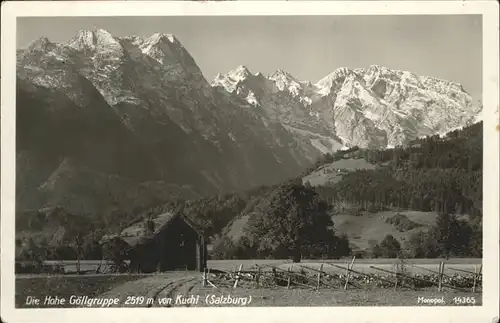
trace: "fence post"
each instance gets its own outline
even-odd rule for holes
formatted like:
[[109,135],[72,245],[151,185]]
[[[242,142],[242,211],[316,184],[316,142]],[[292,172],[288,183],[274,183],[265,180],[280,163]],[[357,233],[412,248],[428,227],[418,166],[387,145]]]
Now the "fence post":
[[344,290],[346,290],[348,282],[349,270],[349,262],[346,261],[346,279],[344,287]]
[[477,265],[475,265],[474,268],[474,272],[473,283],[472,292],[475,292],[476,291],[477,275]]
[[207,268],[206,279],[206,283],[214,288],[217,288],[217,286],[216,286],[209,280],[210,268]]
[[289,289],[291,284],[291,265],[288,269],[288,278],[287,285],[287,289]]
[[441,261],[440,264],[439,270],[439,274],[438,276],[439,280],[438,291],[441,292],[442,290],[442,284],[444,273],[444,265],[445,265],[444,261]]
[[442,286],[441,286],[442,284],[441,277],[442,261],[439,262],[438,273],[438,290],[440,293]]
[[206,287],[206,283],[207,277],[206,272],[207,274],[207,270],[208,269],[204,268],[203,274],[202,278],[203,276],[202,286],[205,287]]
[[244,265],[240,264],[238,271],[236,275],[236,278],[233,288],[236,288],[240,278],[242,266]]
[[347,264],[346,275],[346,281],[344,286],[344,290],[346,290],[348,285],[349,279],[350,270],[352,269],[354,264],[355,259],[355,255],[352,260],[351,264],[350,266],[348,262]]
[[320,288],[321,280],[321,274],[323,267],[323,263],[322,265],[321,263],[320,268],[317,274],[317,290],[321,289]]
[[481,276],[482,267],[482,263],[479,268],[479,270],[477,270],[477,265],[475,265],[474,275],[474,279],[472,291],[475,292],[476,292],[476,288],[479,278],[480,274]]
[[[478,281],[482,273],[482,269],[483,265],[482,264],[479,266],[478,279]],[[481,286],[482,288],[482,284],[481,282]]]

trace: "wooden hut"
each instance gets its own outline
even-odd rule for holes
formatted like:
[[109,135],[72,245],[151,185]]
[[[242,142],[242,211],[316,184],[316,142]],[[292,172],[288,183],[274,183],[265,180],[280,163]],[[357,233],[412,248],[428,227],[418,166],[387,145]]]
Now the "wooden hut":
[[135,224],[130,227],[123,230],[120,236],[130,247],[127,252],[126,258],[130,260],[130,270],[133,272],[140,272],[144,273],[153,272],[160,272],[172,270],[191,270],[202,271],[206,268],[207,254],[207,245],[203,231],[191,220],[181,212],[177,212],[173,214],[168,212],[156,216],[148,221]]

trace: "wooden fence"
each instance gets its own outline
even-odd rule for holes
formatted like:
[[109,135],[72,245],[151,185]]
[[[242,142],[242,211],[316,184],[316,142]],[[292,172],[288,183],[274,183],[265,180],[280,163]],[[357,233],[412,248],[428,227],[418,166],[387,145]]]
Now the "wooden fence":
[[[470,271],[446,266],[445,261],[441,261],[436,270],[413,264],[395,263],[393,269],[386,269],[372,265],[368,267],[374,272],[367,273],[354,269],[356,260],[354,256],[345,266],[326,262],[320,263],[318,268],[298,263],[278,266],[272,265],[260,265],[244,270],[242,263],[232,271],[206,268],[202,276],[202,282],[203,286],[215,288],[228,287],[232,288],[243,287],[273,287],[280,286],[286,288],[304,288],[316,290],[323,288],[330,288],[346,290],[350,288],[362,289],[375,287],[417,290],[423,288],[435,288],[439,291],[446,289],[468,292],[478,292],[482,285],[482,265],[475,265],[474,271]],[[415,268],[431,274],[425,275],[411,272],[410,268]],[[453,275],[445,274],[445,266],[448,271],[453,271]],[[294,270],[294,267],[301,270]]]

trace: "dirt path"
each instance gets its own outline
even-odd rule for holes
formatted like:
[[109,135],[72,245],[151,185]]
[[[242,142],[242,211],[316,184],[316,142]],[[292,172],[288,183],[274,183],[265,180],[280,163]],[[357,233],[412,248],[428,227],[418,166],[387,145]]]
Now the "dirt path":
[[175,304],[171,304],[159,305],[158,298],[174,298],[179,294],[187,294],[196,284],[201,283],[200,278],[200,274],[196,272],[169,272],[147,277],[120,285],[103,294],[99,295],[100,298],[120,298],[120,307],[154,307],[158,306],[167,307],[175,306]]
[[[195,277],[187,277],[172,283],[167,286],[163,289],[158,292],[155,297],[156,300],[152,307],[164,307],[183,306],[188,307],[192,306],[189,303],[185,304],[176,304],[178,295],[182,298],[188,298],[192,289],[199,284],[201,284],[200,280]],[[166,299],[168,298],[172,299],[172,304],[160,304],[159,301],[161,299]]]

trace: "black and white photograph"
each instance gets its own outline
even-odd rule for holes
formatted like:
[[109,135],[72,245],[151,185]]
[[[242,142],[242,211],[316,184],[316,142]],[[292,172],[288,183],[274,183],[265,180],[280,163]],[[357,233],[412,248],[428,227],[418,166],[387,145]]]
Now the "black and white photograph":
[[[310,3],[311,14],[298,10],[308,3],[276,2],[267,9],[255,2],[255,13],[244,14],[249,5],[236,2],[178,4],[158,1],[158,10],[153,3],[116,2],[100,13],[98,3],[80,6],[84,13],[64,11],[10,9],[10,47],[2,45],[2,301],[9,302],[7,322],[22,310],[43,321],[45,310],[97,309],[101,312],[134,309],[138,316],[147,311],[182,307],[187,316],[191,307],[245,309],[275,307],[272,318],[288,308],[306,307],[309,314],[288,315],[288,320],[314,320],[314,308],[330,318],[337,308],[391,307],[404,313],[388,319],[406,319],[404,307],[446,315],[438,309],[468,307],[475,318],[492,322],[498,314],[498,231],[498,14],[491,2],[466,2],[462,8],[450,1],[439,6],[427,1],[416,11],[395,0],[376,10],[377,1],[350,6],[339,1]],[[83,315],[78,310],[58,319]],[[70,8],[64,1],[49,6]],[[452,317],[465,319],[469,314],[456,314]]]

